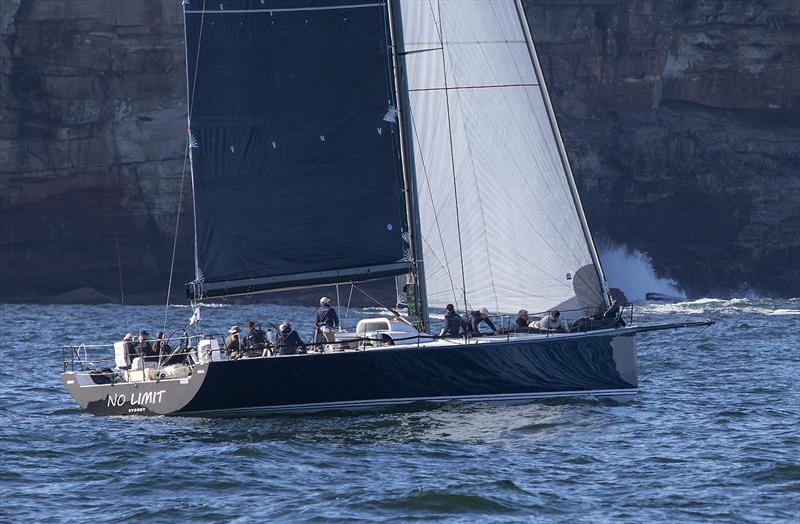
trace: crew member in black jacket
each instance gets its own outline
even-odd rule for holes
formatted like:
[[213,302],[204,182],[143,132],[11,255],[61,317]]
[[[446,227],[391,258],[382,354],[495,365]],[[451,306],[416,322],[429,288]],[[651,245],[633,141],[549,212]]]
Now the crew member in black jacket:
[[320,300],[320,306],[316,314],[316,323],[317,333],[322,335],[315,337],[315,342],[324,342],[331,343],[335,342],[335,330],[339,325],[339,320],[335,309],[330,306],[330,299],[323,296]]
[[144,361],[149,361],[158,362],[158,354],[154,349],[149,337],[147,330],[141,330],[139,334],[138,340],[134,346],[138,357],[142,357]]
[[478,311],[474,311],[470,313],[469,323],[470,335],[473,336],[483,336],[479,328],[481,323],[486,323],[488,327],[492,330],[491,334],[495,335],[499,334],[495,326],[489,317],[487,308],[483,307]]
[[248,330],[244,340],[244,351],[250,356],[261,356],[264,348],[266,347],[267,341],[266,334],[260,327],[256,325],[254,321],[250,320],[247,322]]
[[276,355],[280,356],[287,355],[302,354],[307,353],[306,346],[300,338],[297,332],[293,330],[289,321],[287,320],[280,325],[279,337],[277,343]]
[[529,315],[528,311],[524,309],[520,309],[518,313],[515,323],[514,331],[519,332],[529,332],[529,326],[530,322]]
[[462,329],[464,324],[462,317],[454,311],[454,304],[447,304],[443,327],[439,334],[441,337],[458,336],[462,333]]

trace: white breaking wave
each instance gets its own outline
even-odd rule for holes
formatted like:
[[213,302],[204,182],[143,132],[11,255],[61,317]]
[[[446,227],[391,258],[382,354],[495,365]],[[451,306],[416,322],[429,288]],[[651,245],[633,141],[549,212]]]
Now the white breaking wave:
[[772,311],[766,314],[773,315],[796,315],[800,316],[800,310],[784,309],[777,309],[773,311]]
[[675,281],[657,276],[653,269],[650,257],[646,254],[612,242],[604,241],[599,244],[601,259],[609,286],[621,289],[630,302],[644,302],[646,293],[653,292],[680,298],[686,298],[685,293],[680,289]]
[[727,300],[714,298],[702,298],[697,300],[664,304],[649,303],[638,310],[643,313],[669,314],[706,315],[712,314],[727,315],[778,316],[800,316],[800,310],[792,307],[791,301],[786,301],[771,299],[759,299],[753,300],[746,298],[735,298]]
[[700,305],[705,304],[723,304],[729,301],[724,300],[716,298],[702,298],[697,300],[681,303],[684,304],[696,304]]

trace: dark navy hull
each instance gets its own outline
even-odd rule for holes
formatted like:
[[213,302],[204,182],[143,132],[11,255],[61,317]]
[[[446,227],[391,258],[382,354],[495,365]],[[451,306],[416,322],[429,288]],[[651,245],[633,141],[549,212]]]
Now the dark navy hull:
[[212,362],[201,390],[179,413],[204,416],[223,415],[251,415],[278,412],[318,411],[324,409],[359,409],[418,401],[475,400],[522,400],[546,397],[583,394],[623,396],[635,394],[637,389],[635,335],[599,335],[544,338],[442,347],[394,348],[356,352],[221,362]]
[[[135,405],[109,401],[97,386],[92,393],[94,400],[79,400],[82,388],[73,386],[71,391],[81,405],[96,414],[125,414],[131,408],[130,414],[168,414],[192,416],[247,416],[286,412],[310,412],[335,409],[363,409],[422,401],[527,401],[538,398],[586,395],[624,397],[637,393],[635,331],[616,330],[604,333],[529,337],[468,344],[456,343],[424,347],[392,347],[354,352],[331,353],[212,362],[199,366],[189,381],[165,381],[135,385],[136,391],[162,391],[161,400],[170,403],[169,408],[154,403],[143,410],[140,402]],[[117,395],[131,384],[116,384],[113,393]]]

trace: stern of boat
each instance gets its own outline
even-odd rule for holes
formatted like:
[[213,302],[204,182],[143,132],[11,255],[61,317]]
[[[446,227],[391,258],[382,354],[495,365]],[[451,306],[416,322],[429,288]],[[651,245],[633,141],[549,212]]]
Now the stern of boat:
[[204,382],[210,363],[193,365],[191,371],[186,377],[149,380],[118,380],[118,375],[111,373],[100,373],[93,371],[66,371],[60,374],[66,388],[80,407],[96,415],[168,415],[176,413],[193,399]]

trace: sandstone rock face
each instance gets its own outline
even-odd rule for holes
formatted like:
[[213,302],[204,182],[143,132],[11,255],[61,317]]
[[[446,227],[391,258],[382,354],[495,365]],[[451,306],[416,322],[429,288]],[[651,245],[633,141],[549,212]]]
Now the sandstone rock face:
[[[675,279],[693,295],[726,294],[748,289],[776,296],[800,296],[800,4],[794,0],[751,2],[716,0],[525,0],[531,26],[591,226],[595,234],[649,253],[658,272]],[[86,286],[104,296],[120,297],[120,279],[127,301],[165,298],[177,229],[174,285],[192,279],[191,203],[188,168],[184,167],[186,144],[186,84],[181,2],[177,0],[6,0],[0,3],[0,300],[46,300]]]
[[[0,2],[0,116],[0,268],[0,298],[46,299],[87,285],[119,300],[121,268],[124,291],[131,297],[145,290],[163,296],[167,285],[182,177],[186,135],[185,76],[183,30],[180,2],[81,0],[8,1]],[[191,274],[190,215],[184,212],[180,249],[184,280]],[[190,187],[188,173],[184,181],[185,197]]]

